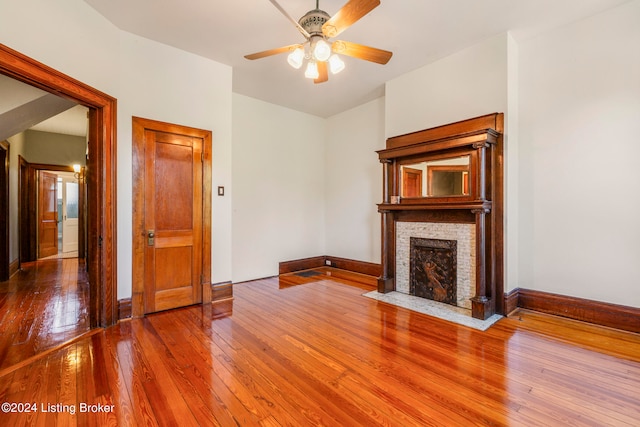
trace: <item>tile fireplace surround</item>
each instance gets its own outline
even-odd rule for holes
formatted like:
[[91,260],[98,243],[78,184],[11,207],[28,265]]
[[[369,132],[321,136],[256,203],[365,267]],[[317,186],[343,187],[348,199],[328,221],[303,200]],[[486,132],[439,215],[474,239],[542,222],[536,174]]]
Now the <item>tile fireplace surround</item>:
[[[484,331],[503,316],[495,314],[485,320],[476,319],[471,316],[471,299],[475,294],[475,269],[476,261],[475,244],[475,224],[412,222],[396,222],[396,292],[380,293],[376,291],[365,293],[363,296],[394,305]],[[454,306],[410,295],[410,237],[447,240],[455,240],[457,244],[457,304]]]
[[475,228],[473,224],[433,223],[413,222],[397,222],[396,227],[396,291],[410,295],[410,237],[430,239],[453,240],[457,241],[457,301],[456,306],[471,310],[471,298],[475,296],[475,265],[476,261],[475,246]]

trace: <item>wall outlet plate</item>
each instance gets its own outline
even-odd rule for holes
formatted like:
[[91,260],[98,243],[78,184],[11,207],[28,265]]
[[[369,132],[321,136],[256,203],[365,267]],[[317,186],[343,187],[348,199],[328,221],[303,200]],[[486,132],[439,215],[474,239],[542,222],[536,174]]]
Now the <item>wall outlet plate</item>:
[[332,265],[330,260],[325,260],[325,264],[326,266],[330,266]]

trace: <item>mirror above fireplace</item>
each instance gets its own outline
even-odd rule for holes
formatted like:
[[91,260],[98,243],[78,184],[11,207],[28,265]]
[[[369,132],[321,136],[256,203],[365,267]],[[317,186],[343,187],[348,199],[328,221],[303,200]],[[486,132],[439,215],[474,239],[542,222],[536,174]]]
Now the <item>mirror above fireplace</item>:
[[415,162],[400,165],[400,198],[441,197],[469,196],[469,179],[470,155],[465,155],[440,159]]

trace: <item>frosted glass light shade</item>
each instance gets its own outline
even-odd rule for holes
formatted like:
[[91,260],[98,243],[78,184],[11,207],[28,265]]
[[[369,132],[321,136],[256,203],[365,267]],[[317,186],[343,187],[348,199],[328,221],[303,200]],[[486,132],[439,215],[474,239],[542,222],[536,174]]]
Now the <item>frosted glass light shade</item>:
[[301,68],[304,58],[304,50],[302,47],[298,47],[288,55],[287,59],[289,64],[294,68],[297,69]]
[[324,39],[318,39],[313,49],[313,54],[314,58],[318,61],[322,61],[323,62],[328,60],[331,54],[331,47]]
[[317,65],[315,61],[309,61],[305,72],[305,77],[308,78],[313,79],[317,79],[319,76]]
[[345,69],[345,64],[342,60],[337,54],[333,54],[329,59],[329,67],[332,74],[336,74]]

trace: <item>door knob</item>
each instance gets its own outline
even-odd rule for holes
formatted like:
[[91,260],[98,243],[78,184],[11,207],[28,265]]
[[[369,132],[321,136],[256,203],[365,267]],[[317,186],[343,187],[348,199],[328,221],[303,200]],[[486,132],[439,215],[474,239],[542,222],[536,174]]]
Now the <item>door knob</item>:
[[153,246],[154,244],[154,236],[155,238],[154,230],[148,230],[147,234],[148,240],[148,246]]

